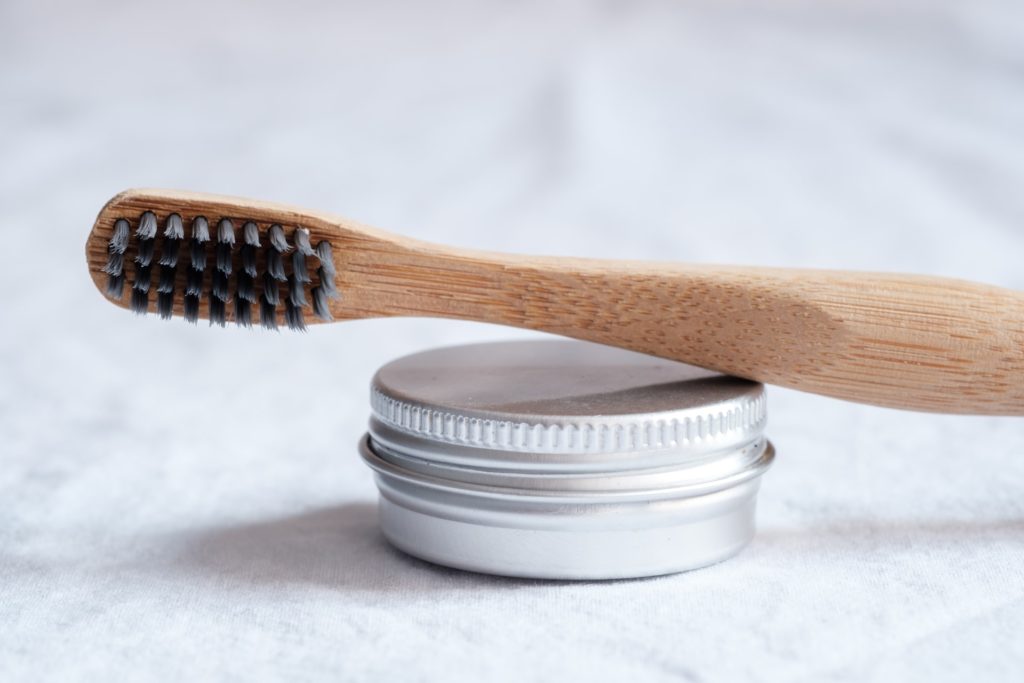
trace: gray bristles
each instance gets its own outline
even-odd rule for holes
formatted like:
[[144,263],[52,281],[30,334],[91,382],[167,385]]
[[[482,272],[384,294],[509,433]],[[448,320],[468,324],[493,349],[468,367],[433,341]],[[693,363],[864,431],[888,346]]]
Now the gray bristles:
[[236,298],[235,303],[235,322],[238,327],[252,328],[251,304],[250,302],[241,298]]
[[176,213],[172,213],[167,218],[165,226],[164,236],[170,239],[179,240],[184,239],[184,229],[182,220],[180,215]]
[[269,238],[271,246],[280,253],[287,253],[290,249],[285,236],[284,230],[280,224],[273,224],[269,230]]
[[135,270],[135,278],[132,286],[134,290],[145,292],[149,291],[151,284],[151,266],[145,265],[138,265]]
[[234,225],[228,218],[223,218],[218,222],[217,229],[217,238],[218,242],[228,244],[235,244]]
[[133,288],[131,293],[130,306],[130,310],[137,314],[144,315],[148,310],[148,290],[143,291],[143,290]]
[[125,282],[125,277],[123,273],[119,273],[117,274],[110,274],[107,279],[106,294],[109,297],[116,300],[122,299]]
[[155,250],[155,239],[150,238],[148,239],[141,239],[139,240],[137,253],[135,259],[136,262],[144,266],[148,266],[151,264]]
[[231,243],[218,243],[216,247],[216,262],[218,271],[225,274],[229,274],[232,272]]
[[273,249],[267,250],[267,272],[270,276],[279,281],[285,281],[287,278],[284,268],[282,254]]
[[318,276],[320,281],[320,285],[324,290],[325,296],[329,299],[336,299],[340,298],[340,294],[337,289],[336,284],[333,277],[329,277],[324,271],[324,267],[318,268]]
[[198,295],[186,294],[184,301],[184,317],[186,321],[195,324],[198,320],[200,299]]
[[112,236],[108,245],[108,250],[113,253],[117,253],[124,254],[129,243],[130,235],[130,225],[128,221],[122,218],[115,221]]
[[265,296],[260,298],[260,320],[261,326],[267,329],[277,330],[278,328],[276,317],[276,304],[271,302]]
[[285,321],[290,330],[305,331],[306,327],[304,322],[302,310],[301,308],[293,304],[290,300],[286,299],[285,304]]
[[176,272],[173,267],[163,266],[165,267],[161,267],[159,281],[157,288],[157,292],[162,293],[173,293],[175,281]]
[[159,292],[158,289],[157,304],[157,310],[158,314],[161,319],[168,319],[172,318],[174,298],[173,292]]
[[309,283],[311,280],[306,263],[305,257],[302,252],[297,250],[293,255],[292,260],[292,266],[294,278],[299,282],[304,283]]
[[333,316],[329,310],[327,296],[321,287],[314,287],[311,291],[313,313],[322,320],[329,321],[333,320]]
[[245,273],[251,277],[255,278],[257,276],[256,253],[256,246],[249,244],[244,244],[241,248],[241,254],[242,268]]
[[201,272],[206,268],[206,251],[203,243],[195,239],[190,244],[190,259],[192,269]]
[[187,296],[193,296],[198,299],[201,296],[203,283],[203,271],[190,269],[187,276],[187,282],[185,292]]
[[280,302],[278,281],[269,273],[265,273],[263,279],[263,294],[267,301],[274,306],[277,306]]
[[229,279],[226,274],[220,271],[214,271],[212,280],[211,292],[214,298],[224,302],[229,301]]
[[315,254],[310,243],[310,234],[308,230],[304,228],[298,228],[294,233],[293,238],[297,251],[305,256],[310,256]]
[[[234,219],[215,216],[215,230],[204,216],[191,218],[188,238],[181,214],[169,213],[164,221],[161,236],[157,238],[159,220],[153,210],[142,213],[133,234],[133,220],[117,219],[113,224],[105,267],[107,296],[120,301],[125,295],[125,286],[132,288],[128,302],[131,311],[142,314],[149,311],[151,290],[155,290],[155,310],[160,318],[170,318],[177,312],[194,325],[202,314],[214,325],[225,326],[229,318],[239,326],[249,328],[257,323],[267,329],[278,329],[280,307],[283,326],[303,332],[306,328],[306,317],[310,312],[320,320],[332,321],[331,300],[339,297],[336,268],[330,242],[321,239],[313,248],[311,231],[297,226],[289,236],[281,224],[270,225],[262,236],[260,227],[254,220],[240,220],[241,234],[236,236]],[[286,265],[284,255],[292,252],[290,262]],[[125,263],[134,261],[134,272]],[[152,272],[159,263],[159,273]]]
[[192,238],[194,242],[204,243],[210,241],[209,226],[207,219],[202,216],[197,216],[192,223]]
[[211,326],[215,324],[224,327],[226,323],[226,319],[225,302],[215,297],[209,299],[209,323]]
[[256,303],[257,299],[253,278],[244,272],[238,274],[237,283],[237,298],[247,301],[251,303]]
[[106,264],[103,269],[103,272],[109,275],[119,275],[123,272],[124,264],[124,255],[122,252],[110,251],[108,255],[108,259]]
[[289,280],[289,292],[288,301],[299,307],[307,305],[304,289],[301,283],[297,283],[293,275]]
[[173,267],[177,265],[178,257],[180,249],[180,239],[171,237],[165,237],[162,247],[159,262],[160,266],[166,266]]
[[259,230],[257,226],[254,222],[249,221],[243,225],[244,243],[255,247],[261,246],[259,238]]
[[136,235],[139,239],[146,240],[154,238],[157,232],[157,219],[155,214],[150,211],[146,211],[141,216],[139,225],[136,231]]
[[328,278],[333,280],[336,275],[335,265],[333,261],[331,247],[329,242],[325,240],[319,243],[316,248],[316,254],[321,264],[322,277]]
[[216,249],[217,265],[217,269],[226,274],[230,274],[232,270],[231,248],[235,241],[234,229],[233,225],[229,219],[223,218],[218,222],[217,231],[218,244]]

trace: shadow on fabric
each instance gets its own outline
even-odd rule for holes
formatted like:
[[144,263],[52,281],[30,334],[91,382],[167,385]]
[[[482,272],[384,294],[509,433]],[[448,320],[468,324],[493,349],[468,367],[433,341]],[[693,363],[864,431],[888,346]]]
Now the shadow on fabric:
[[285,517],[199,530],[184,537],[175,567],[188,573],[205,574],[249,584],[274,584],[303,583],[372,593],[408,592],[411,587],[425,592],[440,589],[477,589],[484,586],[502,586],[511,587],[542,584],[551,582],[502,578],[447,568],[416,559],[394,548],[384,539],[377,525],[376,505],[368,503],[356,503],[320,509]]

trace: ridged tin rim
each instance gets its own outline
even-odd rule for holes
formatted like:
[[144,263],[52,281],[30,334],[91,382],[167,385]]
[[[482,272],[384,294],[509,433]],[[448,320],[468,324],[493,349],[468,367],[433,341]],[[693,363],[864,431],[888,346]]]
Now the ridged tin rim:
[[[370,434],[366,434],[359,442],[359,452],[365,463],[380,476],[396,479],[437,491],[461,494],[494,500],[522,501],[526,499],[541,499],[548,503],[581,503],[589,505],[633,500],[647,501],[698,497],[732,488],[762,475],[774,461],[775,449],[767,439],[760,440],[742,462],[729,463],[712,476],[700,466],[685,468],[666,467],[654,472],[639,470],[626,475],[591,473],[585,476],[532,477],[527,473],[497,473],[492,470],[473,470],[466,468],[431,468],[428,462],[415,469],[409,466],[409,459],[399,454],[389,454],[376,447]],[[709,461],[704,465],[714,467],[717,461]]]
[[[744,447],[762,436],[766,421],[766,398],[762,384],[640,354],[583,342],[543,340],[448,347],[403,357],[381,368],[371,384],[371,432],[376,439],[394,447],[454,462],[520,463],[610,466],[615,460],[634,464],[650,455],[666,455],[675,460],[696,458]],[[492,400],[486,401],[475,395],[474,371],[483,375],[478,383]],[[509,383],[507,404],[498,399],[502,382]],[[465,393],[445,392],[446,383],[453,383]],[[602,410],[584,411],[590,398]]]

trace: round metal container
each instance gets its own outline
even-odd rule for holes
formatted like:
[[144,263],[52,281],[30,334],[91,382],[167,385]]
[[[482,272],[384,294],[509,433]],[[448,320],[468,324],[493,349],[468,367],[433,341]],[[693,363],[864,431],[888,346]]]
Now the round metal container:
[[756,494],[760,476],[772,461],[773,449],[764,437],[765,395],[761,384],[641,354],[578,341],[544,340],[480,344],[436,349],[401,358],[381,368],[372,381],[370,430],[361,443],[361,455],[375,472],[380,494],[380,522],[385,537],[401,550],[431,562],[474,571],[513,576],[559,579],[606,579],[659,575],[709,565],[739,552],[753,537]]

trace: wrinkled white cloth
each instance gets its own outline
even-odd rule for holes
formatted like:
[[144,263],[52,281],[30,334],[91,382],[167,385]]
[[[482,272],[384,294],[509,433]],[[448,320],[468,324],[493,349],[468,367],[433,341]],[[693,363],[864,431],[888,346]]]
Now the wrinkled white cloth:
[[438,568],[389,549],[376,530],[374,482],[353,448],[366,423],[369,376],[386,360],[433,345],[528,335],[494,326],[414,319],[351,322],[298,334],[211,329],[133,317],[103,301],[86,275],[82,245],[95,213],[114,192],[130,186],[177,187],[265,198],[332,211],[416,237],[487,249],[573,255],[924,272],[1024,288],[1024,6],[1013,0],[562,3],[62,2],[0,2],[0,212],[5,255],[0,280],[0,680],[670,681],[1021,681],[1024,669],[1024,420],[903,413],[771,389],[769,433],[780,453],[761,490],[758,538],[742,555],[712,568],[664,578],[606,583],[555,583],[500,579]]

